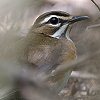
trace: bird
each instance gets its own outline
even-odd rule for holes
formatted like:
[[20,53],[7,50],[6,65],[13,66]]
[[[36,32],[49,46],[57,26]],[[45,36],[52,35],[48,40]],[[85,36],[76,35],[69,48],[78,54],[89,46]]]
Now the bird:
[[[18,39],[17,43],[16,41],[6,46],[8,47],[6,51],[3,50],[3,52],[0,57],[2,57],[6,58],[7,67],[9,66],[7,65],[14,66],[16,65],[24,68],[27,67],[26,70],[28,72],[27,68],[28,69],[37,71],[36,72],[35,75],[41,75],[41,73],[46,73],[44,74],[49,75],[49,73],[52,73],[58,66],[63,64],[66,63],[70,63],[77,58],[77,53],[76,48],[74,43],[71,39],[70,37],[69,30],[70,26],[76,22],[83,20],[88,19],[88,16],[73,16],[66,12],[62,11],[52,11],[44,13],[37,18],[26,36],[20,39]],[[26,74],[22,71],[20,76],[22,77],[19,79],[21,82],[21,86],[24,86],[24,84],[22,84],[28,80],[22,81],[25,79],[22,79],[23,74]],[[20,69],[18,69],[18,72],[19,70],[18,75],[20,71],[19,71]],[[20,87],[19,84],[16,86]],[[2,63],[2,59],[1,61],[0,63]],[[24,75],[27,76],[27,75],[28,74]],[[12,69],[11,71],[13,71]],[[30,78],[29,76],[28,78]],[[39,83],[38,81],[37,83]],[[12,77],[12,74],[11,75]]]
[[38,17],[31,28],[27,36],[26,37],[26,41],[28,41],[27,50],[26,48],[27,61],[32,64],[33,64],[33,67],[40,71],[47,73],[52,71],[60,65],[64,63],[69,63],[75,59],[76,59],[77,55],[76,48],[74,42],[71,40],[69,35],[70,35],[68,31],[71,25],[78,21],[84,20],[89,18],[87,17],[89,16],[73,16],[68,13],[67,13],[63,11],[51,11],[43,14]]
[[[45,76],[49,76],[46,80],[48,81],[46,81],[54,90],[54,86],[57,89],[58,93],[65,87],[70,76],[72,72],[72,69],[68,70],[67,72],[55,75],[52,74],[59,66],[65,64],[65,63],[68,64],[75,60],[77,57],[77,52],[76,47],[74,43],[71,39],[69,30],[72,25],[76,22],[88,19],[90,17],[86,16],[74,16],[69,14],[69,13],[62,11],[49,11],[51,12],[47,12],[39,16],[35,21],[28,33],[24,40],[24,46],[25,46],[24,50],[21,51],[25,52],[23,54],[26,61],[26,63],[30,64],[31,66],[32,67],[28,66],[28,69],[35,70],[35,78],[39,76],[39,82],[42,78],[44,79],[41,74],[45,74]],[[67,81],[66,79],[67,77]]]

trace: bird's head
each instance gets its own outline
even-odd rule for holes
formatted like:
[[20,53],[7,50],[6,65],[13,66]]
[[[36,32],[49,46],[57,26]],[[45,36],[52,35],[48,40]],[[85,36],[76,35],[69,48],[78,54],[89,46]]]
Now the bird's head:
[[61,11],[50,11],[52,12],[47,12],[39,16],[36,20],[32,28],[32,31],[36,32],[34,33],[39,33],[47,35],[51,37],[57,38],[66,37],[66,31],[67,31],[69,26],[74,23],[78,21],[84,20],[90,18],[87,16],[73,16],[65,12]]

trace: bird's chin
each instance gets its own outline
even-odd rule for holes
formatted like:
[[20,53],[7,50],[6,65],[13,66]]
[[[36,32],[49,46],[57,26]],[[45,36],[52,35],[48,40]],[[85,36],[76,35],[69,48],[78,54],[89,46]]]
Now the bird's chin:
[[53,35],[50,35],[50,37],[54,38],[59,39],[63,37],[66,37],[66,32],[69,26],[69,25],[70,24],[66,23],[60,27]]

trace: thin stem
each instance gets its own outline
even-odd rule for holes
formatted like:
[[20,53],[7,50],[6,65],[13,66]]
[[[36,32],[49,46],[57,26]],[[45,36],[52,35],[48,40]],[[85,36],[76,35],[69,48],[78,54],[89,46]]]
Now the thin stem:
[[94,0],[91,0],[98,9],[100,12],[100,8]]

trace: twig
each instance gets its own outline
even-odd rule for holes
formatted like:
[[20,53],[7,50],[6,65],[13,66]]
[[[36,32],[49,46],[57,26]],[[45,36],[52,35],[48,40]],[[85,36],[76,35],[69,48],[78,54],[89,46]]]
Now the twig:
[[[97,3],[93,0],[91,0],[94,5],[96,6],[100,13],[100,8]],[[100,19],[100,16],[99,18],[94,21],[96,21]]]
[[94,0],[91,0],[98,9],[100,13],[100,8]]
[[[94,24],[96,25],[91,25],[87,27],[87,29],[99,27],[100,25],[100,24]],[[90,1],[97,7],[97,8],[100,14],[100,8],[97,3],[93,0]],[[100,17],[97,18],[97,19],[92,22],[98,22],[96,21],[100,20]]]
[[100,50],[98,50],[98,51],[90,55],[86,55],[81,58],[76,60],[77,61],[74,61],[70,64],[69,65],[66,63],[60,66],[56,69],[54,74],[57,75],[59,75],[59,73],[63,73],[62,74],[71,69],[77,69],[81,67],[80,63],[81,65],[83,62],[83,64],[87,62],[85,61],[87,61],[93,57],[95,57],[100,54]]
[[85,30],[90,29],[93,28],[91,29],[95,28],[100,27],[100,24],[93,24],[95,25],[91,25],[86,28],[87,29]]

